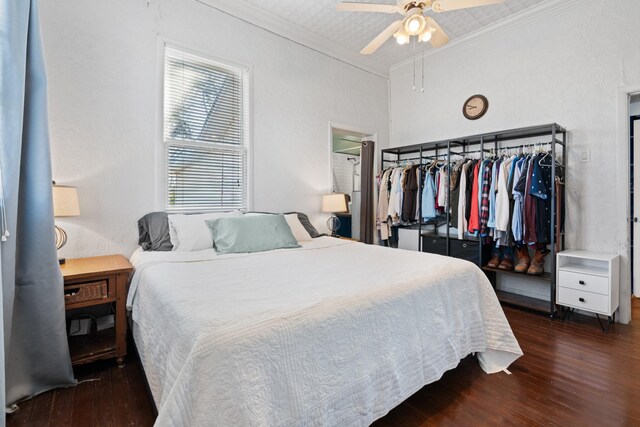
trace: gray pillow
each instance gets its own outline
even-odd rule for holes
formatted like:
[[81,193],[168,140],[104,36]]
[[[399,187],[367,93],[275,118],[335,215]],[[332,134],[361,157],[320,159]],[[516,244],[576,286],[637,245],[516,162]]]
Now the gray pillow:
[[138,221],[139,238],[138,243],[145,251],[171,251],[173,247],[170,240],[168,220],[166,212],[153,212],[143,216]]
[[[312,238],[318,238],[316,237],[327,236],[323,233],[319,233],[315,227],[312,224],[306,214],[299,212],[287,212],[283,215],[296,214],[299,220],[303,226]],[[260,212],[255,211],[251,212],[245,212],[248,213],[275,214],[271,212]]]
[[216,250],[218,254],[237,253],[250,253],[285,248],[301,248],[282,214],[271,215],[228,217],[205,221],[210,229]]

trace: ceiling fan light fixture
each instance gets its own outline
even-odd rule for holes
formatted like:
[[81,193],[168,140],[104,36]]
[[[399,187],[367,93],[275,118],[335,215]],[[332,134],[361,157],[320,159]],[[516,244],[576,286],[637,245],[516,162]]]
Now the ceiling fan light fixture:
[[432,32],[431,28],[425,28],[425,29],[421,35],[420,33],[419,40],[419,41],[423,42],[427,42],[431,40],[432,36]]
[[424,17],[420,8],[415,8],[408,13],[414,12],[406,20],[404,24],[404,28],[407,34],[413,36],[420,34],[424,29],[426,25],[426,21]]
[[410,42],[410,36],[406,33],[402,27],[392,36],[396,38],[396,42],[401,45],[406,44]]

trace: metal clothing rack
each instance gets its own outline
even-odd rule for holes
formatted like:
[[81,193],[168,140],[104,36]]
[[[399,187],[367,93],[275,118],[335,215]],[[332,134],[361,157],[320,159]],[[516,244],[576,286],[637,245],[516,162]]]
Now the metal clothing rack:
[[[555,122],[545,125],[526,127],[463,137],[385,149],[381,151],[381,168],[385,169],[392,163],[407,160],[407,156],[419,155],[410,159],[420,161],[419,165],[426,165],[425,161],[445,157],[446,171],[450,173],[451,156],[480,153],[479,160],[484,160],[486,153],[497,152],[501,149],[550,146],[551,164],[551,176],[556,177],[556,168],[562,168],[566,171],[566,159],[567,131]],[[557,313],[556,302],[556,252],[564,249],[564,232],[557,230],[561,242],[556,242],[555,228],[558,211],[556,204],[556,188],[554,177],[551,187],[551,219],[550,254],[551,271],[541,276],[532,276],[483,267],[486,262],[488,255],[481,238],[460,240],[450,235],[451,215],[447,209],[444,236],[440,235],[437,224],[433,234],[422,232],[433,225],[433,221],[424,222],[422,218],[422,203],[421,198],[423,186],[421,181],[418,190],[419,222],[411,227],[418,229],[418,250],[427,251],[423,244],[424,237],[442,239],[446,243],[443,255],[456,256],[452,250],[452,246],[458,247],[477,246],[477,253],[472,255],[472,260],[483,269],[495,288],[498,274],[512,274],[516,276],[541,280],[549,283],[550,302],[517,294],[496,290],[499,299],[504,303],[521,306],[530,309],[547,313],[552,318]],[[551,137],[540,143],[526,143],[513,145],[505,145],[507,142],[542,137]],[[447,186],[447,200],[451,201],[450,186]],[[556,161],[558,152],[562,153],[561,164]],[[566,183],[566,172],[564,178]]]

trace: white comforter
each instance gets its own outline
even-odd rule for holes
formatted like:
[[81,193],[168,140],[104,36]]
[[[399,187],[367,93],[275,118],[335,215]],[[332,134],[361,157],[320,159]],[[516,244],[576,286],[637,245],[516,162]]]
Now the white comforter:
[[468,262],[440,256],[361,244],[325,237],[306,243],[300,248],[250,254],[217,256],[213,250],[186,253],[137,251],[132,258],[135,270],[128,301],[135,324],[134,336],[159,414],[156,426],[253,426],[368,425],[425,385],[437,380],[467,355],[476,351],[482,368],[489,373],[501,371],[522,354],[488,280],[476,266]]

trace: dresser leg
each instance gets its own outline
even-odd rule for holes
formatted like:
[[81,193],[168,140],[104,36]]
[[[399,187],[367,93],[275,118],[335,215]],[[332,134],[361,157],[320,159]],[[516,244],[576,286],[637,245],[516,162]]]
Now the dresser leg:
[[[599,324],[604,334],[608,333],[609,327],[609,323],[607,323],[607,327],[606,330],[599,316],[600,315],[596,313],[596,316]],[[610,321],[610,318],[609,319]]]

